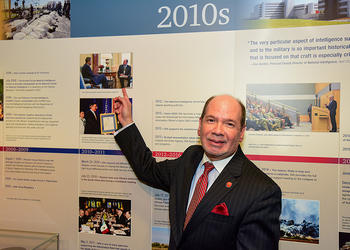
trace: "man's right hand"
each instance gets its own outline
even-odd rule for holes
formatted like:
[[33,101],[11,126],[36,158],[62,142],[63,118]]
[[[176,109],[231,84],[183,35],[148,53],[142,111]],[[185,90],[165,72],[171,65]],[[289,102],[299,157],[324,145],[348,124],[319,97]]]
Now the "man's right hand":
[[131,103],[128,96],[125,88],[122,89],[123,95],[123,97],[117,96],[119,97],[114,98],[114,105],[115,113],[117,114],[119,122],[120,122],[123,127],[133,122],[132,118]]

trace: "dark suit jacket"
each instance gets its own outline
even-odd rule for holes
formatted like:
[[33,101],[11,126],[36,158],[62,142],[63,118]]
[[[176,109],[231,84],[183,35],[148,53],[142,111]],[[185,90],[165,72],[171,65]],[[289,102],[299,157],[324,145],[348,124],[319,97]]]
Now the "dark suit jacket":
[[131,66],[129,65],[127,65],[125,69],[125,74],[124,71],[124,66],[123,64],[119,66],[118,72],[118,76],[119,78],[121,73],[122,74],[129,76],[128,77],[127,79],[129,80],[131,76]]
[[81,72],[82,70],[82,74],[83,78],[88,78],[92,81],[94,81],[94,76],[95,76],[92,71],[90,66],[86,63],[83,66]]
[[86,120],[84,134],[99,134],[101,133],[100,128],[100,122],[98,114],[96,112],[96,119],[95,117],[91,110],[88,110],[85,114],[85,118]]
[[335,117],[337,108],[337,102],[334,100],[330,102],[328,106],[327,104],[327,107],[329,110],[330,111],[330,115],[331,117]]
[[[239,147],[235,155],[215,181],[198,206],[185,230],[183,228],[192,178],[203,156],[204,150],[198,145],[188,147],[180,158],[157,163],[152,156],[152,152],[147,148],[138,130],[134,124],[122,131],[117,134],[115,138],[138,178],[147,184],[170,193],[169,206],[169,213],[171,229],[170,244],[169,249],[198,249],[202,250],[209,249],[219,250],[224,249],[272,250],[278,249],[279,233],[279,217],[281,209],[281,190],[272,180],[247,159]],[[217,214],[211,212],[215,206],[224,202],[228,208],[229,216]],[[229,182],[233,183],[231,187],[226,187]]]

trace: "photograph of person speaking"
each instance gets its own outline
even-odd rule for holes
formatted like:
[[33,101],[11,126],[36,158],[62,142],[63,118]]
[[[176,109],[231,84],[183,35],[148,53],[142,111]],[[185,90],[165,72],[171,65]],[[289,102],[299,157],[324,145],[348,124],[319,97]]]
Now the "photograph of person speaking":
[[250,249],[271,250],[278,249],[280,234],[281,190],[277,184],[257,167],[244,155],[239,144],[243,141],[245,130],[245,107],[239,100],[229,95],[213,96],[206,101],[199,122],[198,135],[202,144],[189,146],[178,159],[157,162],[153,157],[151,151],[146,145],[136,125],[132,119],[131,103],[125,89],[122,89],[124,95],[114,98],[115,111],[123,128],[115,133],[115,140],[126,157],[139,180],[155,188],[161,189],[170,193],[169,204],[170,234],[169,249]]

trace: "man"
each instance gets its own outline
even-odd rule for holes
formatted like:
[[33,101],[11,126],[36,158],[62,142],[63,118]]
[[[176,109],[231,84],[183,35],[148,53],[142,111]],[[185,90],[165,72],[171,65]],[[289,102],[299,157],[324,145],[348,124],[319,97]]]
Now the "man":
[[104,88],[108,88],[108,83],[107,79],[104,74],[101,74],[95,75],[91,69],[91,57],[86,57],[85,59],[85,63],[82,68],[82,74],[83,78],[87,78],[91,80],[94,85],[97,85],[102,84],[103,89]]
[[125,218],[125,227],[120,230],[123,230],[125,232],[126,236],[130,236],[131,234],[131,213],[130,211],[126,211],[124,214]]
[[337,102],[334,100],[334,96],[332,95],[330,95],[329,98],[329,102],[328,106],[326,103],[326,108],[328,108],[330,113],[330,117],[332,129],[331,128],[330,132],[337,132],[336,115],[337,106]]
[[81,209],[79,211],[79,233],[82,229],[82,226],[85,222],[83,218],[84,216],[84,211],[85,210]]
[[34,9],[32,4],[30,4],[30,14],[31,20],[33,17]]
[[[119,66],[118,73],[118,77],[120,81],[121,85],[122,88],[126,87],[130,87],[131,71],[131,66],[128,65],[128,60],[126,59],[124,59],[123,64]],[[128,84],[127,86],[124,85],[124,81],[127,80]]]
[[90,218],[91,220],[91,215],[88,209],[87,208],[84,212],[83,220],[83,224],[86,224],[89,220]]
[[119,225],[123,225],[123,227],[126,223],[126,219],[123,214],[123,210],[121,208],[117,208],[116,210],[116,214],[115,218],[116,220],[115,224]]
[[312,104],[309,104],[307,111],[308,113],[309,118],[309,122],[312,123]]
[[93,103],[89,105],[89,107],[90,109],[86,112],[85,117],[85,129],[84,134],[100,134],[100,120],[98,115],[97,112],[98,107],[96,103]]
[[80,111],[79,126],[79,130],[80,134],[84,134],[85,130],[86,122],[85,115],[84,111]]
[[[131,104],[124,88],[122,97],[115,98],[115,110],[123,128],[116,133],[115,138],[138,178],[145,183],[170,193],[169,206],[169,214],[171,231],[169,249],[179,249],[183,250],[192,249],[246,249],[273,250],[278,249],[279,233],[279,217],[281,209],[281,190],[273,181],[244,156],[239,144],[243,139],[245,128],[245,108],[239,101],[231,96],[225,95],[209,98],[205,105],[199,123],[198,133],[202,145],[194,145],[186,149],[179,159],[158,162],[152,157],[152,153],[146,146],[131,116]],[[192,209],[191,202],[198,197],[196,187],[197,179],[202,179],[203,168],[208,172],[203,163],[207,161],[213,162],[215,168],[209,172],[207,191],[189,219],[188,214]]]

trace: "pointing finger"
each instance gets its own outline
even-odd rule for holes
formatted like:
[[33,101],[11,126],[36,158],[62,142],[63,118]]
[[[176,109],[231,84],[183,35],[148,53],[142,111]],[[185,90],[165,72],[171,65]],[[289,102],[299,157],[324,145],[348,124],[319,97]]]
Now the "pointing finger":
[[125,88],[122,88],[123,97],[126,98],[128,98],[127,92]]

